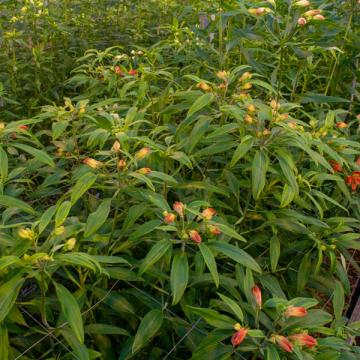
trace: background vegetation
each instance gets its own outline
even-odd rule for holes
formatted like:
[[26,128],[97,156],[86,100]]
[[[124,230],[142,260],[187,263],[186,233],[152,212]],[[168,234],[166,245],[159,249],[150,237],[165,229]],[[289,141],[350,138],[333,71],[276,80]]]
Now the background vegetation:
[[0,5],[0,209],[0,359],[259,359],[350,360],[359,358],[360,349],[353,342],[360,329],[360,322],[348,324],[349,299],[359,272],[358,260],[360,219],[359,69],[360,5],[357,1],[177,1],[3,0]]

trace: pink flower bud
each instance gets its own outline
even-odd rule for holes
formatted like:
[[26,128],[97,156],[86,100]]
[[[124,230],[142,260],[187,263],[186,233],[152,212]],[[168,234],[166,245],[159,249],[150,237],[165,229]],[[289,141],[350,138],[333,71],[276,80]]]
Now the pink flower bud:
[[199,233],[197,232],[199,231],[194,230],[190,230],[189,233],[191,240],[195,242],[196,244],[200,244],[202,241],[202,239]]
[[184,217],[184,204],[181,202],[175,202],[173,205],[173,209],[178,213],[180,217]]
[[241,328],[241,329],[234,333],[231,339],[231,344],[232,342],[233,347],[236,347],[240,345],[244,340],[248,332],[249,331],[245,328]]

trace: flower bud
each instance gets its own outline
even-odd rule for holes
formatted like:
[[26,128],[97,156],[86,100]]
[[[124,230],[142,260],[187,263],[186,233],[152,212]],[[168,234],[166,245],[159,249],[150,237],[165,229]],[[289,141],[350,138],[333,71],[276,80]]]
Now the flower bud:
[[222,83],[217,87],[221,90],[225,90],[227,88],[227,84],[226,83]]
[[344,122],[338,122],[334,125],[338,128],[341,129],[347,128],[347,124]]
[[238,331],[242,328],[240,324],[239,323],[235,323],[237,324],[234,324],[233,329],[236,331]]
[[210,220],[216,215],[216,211],[212,208],[208,208],[204,210],[203,209],[202,215],[206,220]]
[[3,122],[0,122],[0,130],[3,130],[6,126],[7,125]]
[[218,227],[211,225],[208,228],[209,232],[213,235],[217,236],[221,234],[221,230]]
[[54,234],[58,236],[63,234],[65,232],[65,228],[64,226],[60,226],[56,228],[55,227]]
[[18,233],[19,237],[23,239],[32,240],[34,237],[34,232],[29,228],[23,228],[18,231]]
[[218,70],[217,75],[218,78],[223,80],[226,81],[229,75],[230,74],[226,71],[219,71]]
[[308,23],[307,22],[306,18],[302,17],[300,17],[297,22],[298,25],[300,26],[304,26]]
[[279,346],[280,347],[286,352],[291,353],[293,350],[293,346],[289,340],[284,336],[278,335],[274,335],[272,338],[274,342],[276,342]]
[[280,104],[275,100],[272,100],[270,103],[270,107],[274,110],[278,110],[280,108]]
[[295,306],[290,306],[285,310],[284,315],[286,317],[298,317],[296,318],[304,317],[307,315],[307,311],[304,307],[300,306],[299,307]]
[[190,230],[189,233],[189,235],[192,241],[193,241],[197,244],[200,244],[202,241],[202,239],[199,233],[197,232],[199,231],[194,230]]
[[164,216],[164,222],[168,224],[169,224],[173,223],[176,219],[176,215],[172,213],[169,213],[165,211],[163,214]]
[[176,211],[180,217],[184,217],[184,204],[182,202],[178,202],[178,201],[174,203],[173,206],[174,211]]
[[137,172],[143,175],[147,175],[151,173],[152,170],[150,168],[146,167],[142,168],[141,168],[137,170]]
[[118,169],[122,171],[126,168],[126,164],[127,165],[125,160],[124,159],[120,159],[117,164]]
[[24,131],[28,131],[29,129],[30,128],[26,125],[22,125],[18,126],[19,129]]
[[246,336],[248,332],[249,331],[245,328],[241,328],[236,332],[234,333],[231,339],[231,344],[232,342],[233,347],[237,347],[238,346],[242,343]]
[[111,150],[113,152],[118,153],[120,150],[121,149],[121,145],[119,141],[117,139],[113,144]]
[[300,0],[296,2],[295,1],[294,6],[305,7],[309,6],[310,4],[311,3],[307,0]]
[[336,161],[334,160],[330,160],[329,163],[334,171],[335,172],[342,172],[342,165]]
[[312,17],[321,13],[321,10],[319,9],[312,9],[314,10],[310,10],[304,13],[304,16],[307,17]]
[[254,105],[253,104],[249,104],[247,107],[247,111],[251,113],[256,111],[256,109]]
[[314,20],[318,20],[321,21],[325,20],[325,17],[323,15],[319,14],[317,16],[316,14],[313,18]]
[[207,92],[211,91],[211,87],[209,85],[204,82],[201,82],[197,84],[196,87],[202,90]]
[[73,237],[73,238],[68,239],[65,244],[63,249],[66,251],[70,251],[73,250],[76,244],[76,238]]
[[289,336],[289,339],[295,343],[301,346],[305,346],[309,348],[312,348],[317,345],[317,340],[311,336],[307,334],[296,334]]
[[260,308],[262,307],[262,295],[261,290],[258,286],[254,286],[252,289],[252,294],[255,300],[257,306]]
[[83,161],[84,164],[90,167],[95,169],[100,167],[102,166],[102,162],[96,160],[92,158],[85,158]]
[[151,150],[151,149],[147,147],[145,147],[141,148],[135,155],[135,157],[137,160],[141,160],[143,159],[150,154]]
[[250,115],[246,114],[248,115],[245,115],[244,120],[247,124],[251,124],[253,123],[253,119]]
[[252,84],[251,83],[248,83],[244,84],[241,88],[241,89],[246,90],[248,90],[252,88]]
[[125,74],[123,72],[119,66],[115,66],[114,71],[116,74],[122,77],[124,77]]
[[133,69],[130,69],[128,72],[129,75],[132,76],[136,76],[138,74],[137,70]]
[[246,72],[244,73],[243,73],[241,77],[239,79],[240,82],[245,82],[243,81],[250,80],[252,78],[252,74],[250,72]]

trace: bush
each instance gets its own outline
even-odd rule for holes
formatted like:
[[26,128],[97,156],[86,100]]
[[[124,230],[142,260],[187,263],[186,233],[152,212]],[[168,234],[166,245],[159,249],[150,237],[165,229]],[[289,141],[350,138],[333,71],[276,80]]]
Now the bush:
[[[39,45],[52,36],[62,44],[56,58],[47,54],[52,73],[61,67],[63,74],[45,81],[48,68],[33,62],[27,70],[37,78],[23,74],[4,83],[6,110],[0,127],[0,204],[2,211],[0,230],[0,359],[40,358],[55,359],[238,359],[357,359],[360,349],[349,339],[359,334],[359,322],[349,324],[345,313],[353,284],[347,270],[359,271],[355,250],[359,250],[359,196],[360,174],[357,107],[358,85],[356,63],[359,5],[351,0],[342,8],[332,2],[310,5],[278,1],[218,4],[209,0],[208,17],[198,26],[199,3],[179,4],[158,1],[155,10],[144,2],[135,3],[143,12],[151,11],[146,35],[136,41],[130,37],[110,47],[87,50],[75,63],[61,35],[47,29],[48,24],[73,23],[76,29],[92,28],[85,36],[85,47],[98,41],[91,20],[95,11],[101,21],[114,21],[114,7],[91,9],[84,2],[85,15],[69,1],[63,19],[46,12]],[[16,40],[15,61],[27,69],[28,53],[24,44]],[[24,26],[38,14],[38,3],[29,1],[26,14],[16,26]],[[121,24],[129,32],[143,28],[144,20],[134,16],[135,25]],[[15,12],[19,5],[9,1],[8,11]],[[304,12],[320,8],[323,12],[310,15]],[[23,81],[28,82],[28,89],[20,88]],[[84,48],[78,43],[76,55]],[[112,38],[111,26],[105,32]],[[169,22],[170,13],[178,16]]]

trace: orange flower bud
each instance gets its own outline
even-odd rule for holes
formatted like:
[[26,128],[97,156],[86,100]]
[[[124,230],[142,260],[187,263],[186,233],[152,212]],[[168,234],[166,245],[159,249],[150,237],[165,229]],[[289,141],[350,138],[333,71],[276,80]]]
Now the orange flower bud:
[[216,236],[221,234],[221,230],[218,227],[211,225],[208,228],[209,232],[213,235],[217,235]]
[[249,104],[247,107],[247,111],[251,113],[256,111],[256,109],[254,105],[253,104]]
[[240,82],[247,81],[245,80],[250,80],[252,78],[252,74],[250,72],[246,72],[244,73],[243,73],[241,77],[239,79]]
[[199,231],[194,230],[190,230],[189,233],[191,240],[195,242],[196,244],[200,244],[202,241],[202,239],[199,233],[197,232]]
[[299,26],[305,26],[307,24],[307,20],[303,17],[300,17],[297,22]]
[[178,202],[178,201],[174,203],[173,206],[174,211],[176,211],[179,215],[180,217],[184,217],[184,204],[182,202]]
[[213,216],[217,215],[216,214],[216,211],[212,208],[208,208],[204,210],[203,209],[202,216],[207,220],[211,220]]
[[252,289],[252,294],[258,307],[261,308],[262,306],[262,295],[261,290],[258,286],[254,286]]
[[307,334],[295,334],[290,336],[289,335],[290,340],[301,346],[307,346],[305,347],[311,348],[317,345],[317,340],[311,336]]
[[303,7],[306,7],[310,5],[310,2],[307,0],[300,0],[294,3],[295,6]]
[[264,136],[266,136],[271,135],[271,131],[269,129],[265,129],[262,134]]
[[137,70],[133,69],[130,69],[128,72],[129,75],[132,76],[136,76],[138,74]]
[[305,317],[307,314],[307,310],[303,307],[289,306],[285,311],[284,313],[285,317]]
[[141,168],[136,171],[139,173],[145,175],[150,174],[152,170],[150,168],[144,167],[145,168]]
[[222,83],[217,87],[221,90],[223,90],[227,88],[227,84],[226,83]]
[[124,74],[120,67],[119,66],[115,66],[114,71],[116,74],[122,77],[124,76]]
[[335,172],[342,172],[342,168],[341,164],[334,160],[330,160],[329,163],[334,171]]
[[313,18],[314,20],[318,20],[322,21],[326,19],[325,18],[323,15],[319,14],[315,15]]
[[241,329],[234,333],[231,339],[231,344],[232,342],[233,347],[237,347],[238,346],[242,343],[246,336],[248,332],[249,331],[245,328],[241,328]]
[[176,219],[176,215],[172,213],[169,213],[165,211],[163,214],[164,216],[164,222],[168,224],[169,224],[173,223]]
[[347,124],[344,122],[338,122],[334,125],[338,128],[341,129],[347,128]]
[[126,161],[122,159],[119,160],[117,165],[120,170],[124,170],[126,167]]
[[211,91],[211,87],[207,84],[205,82],[201,82],[197,84],[196,87],[202,89],[200,90],[207,91],[205,92]]
[[246,114],[248,115],[245,115],[244,120],[247,124],[251,124],[253,123],[253,119],[250,115]]
[[304,13],[304,16],[307,17],[312,17],[321,13],[321,10],[319,9],[312,9],[314,10],[310,10]]
[[286,352],[287,352],[291,353],[293,350],[293,346],[289,340],[284,336],[279,335],[275,335],[274,337],[274,341]]
[[18,128],[21,130],[28,131],[29,129],[30,128],[26,125],[20,125]]
[[145,158],[146,156],[150,154],[151,150],[151,149],[147,147],[145,147],[141,148],[135,155],[135,158],[139,160],[141,160]]
[[229,75],[230,74],[226,71],[219,71],[218,73],[217,71],[217,76],[218,78],[223,80],[227,80],[227,79]]
[[357,161],[356,159],[356,164],[359,165],[360,165],[360,157],[358,157]]
[[112,146],[111,151],[115,152],[116,153],[120,151],[121,147],[121,145],[119,141],[117,139]]
[[100,167],[102,166],[102,162],[96,160],[92,158],[85,158],[83,161],[84,164],[90,167],[95,169]]
[[244,90],[248,90],[252,88],[252,84],[251,83],[248,83],[244,84],[241,88]]

